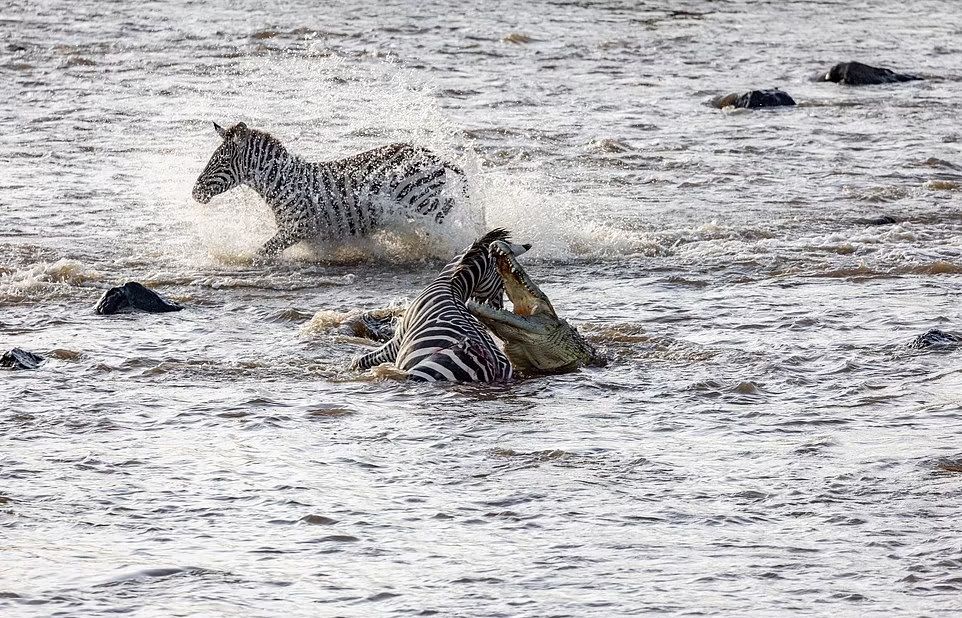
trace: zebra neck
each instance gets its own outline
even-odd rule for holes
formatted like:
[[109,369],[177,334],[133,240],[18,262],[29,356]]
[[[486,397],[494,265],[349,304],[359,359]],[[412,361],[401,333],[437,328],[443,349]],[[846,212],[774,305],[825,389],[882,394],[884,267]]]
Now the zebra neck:
[[480,280],[483,268],[483,264],[475,261],[470,262],[456,267],[450,275],[450,288],[453,294],[458,301],[464,303],[471,297],[474,292],[475,288]]
[[280,143],[273,141],[254,141],[248,145],[248,150],[245,156],[245,183],[260,194],[263,199],[271,206],[278,205],[289,187],[301,177],[309,164],[287,151]]
[[456,277],[449,282],[451,283],[450,287],[453,295],[458,302],[466,303],[471,294],[473,287],[467,279],[463,277]]

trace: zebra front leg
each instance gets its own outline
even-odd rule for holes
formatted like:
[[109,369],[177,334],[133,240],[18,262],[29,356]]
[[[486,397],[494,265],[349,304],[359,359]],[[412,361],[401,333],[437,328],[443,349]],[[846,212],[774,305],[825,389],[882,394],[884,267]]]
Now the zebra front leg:
[[258,252],[258,255],[262,257],[276,257],[286,249],[297,243],[300,239],[286,231],[280,231],[264,244]]
[[400,347],[400,338],[395,336],[378,349],[364,355],[354,358],[351,364],[351,370],[363,371],[383,363],[395,361]]

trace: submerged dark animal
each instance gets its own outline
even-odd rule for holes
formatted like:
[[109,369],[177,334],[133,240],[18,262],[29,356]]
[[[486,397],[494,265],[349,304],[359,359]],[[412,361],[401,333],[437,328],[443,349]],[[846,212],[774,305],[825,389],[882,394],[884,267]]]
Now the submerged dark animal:
[[915,338],[909,346],[917,349],[924,349],[932,347],[953,347],[962,344],[962,335],[948,332],[937,329],[930,329],[921,335]]
[[797,104],[792,97],[785,92],[778,89],[754,90],[740,94],[734,93],[728,95],[717,97],[712,100],[712,105],[719,108],[724,108],[730,106],[737,108],[754,109],[767,107],[786,106],[793,106]]
[[20,348],[14,348],[0,356],[0,367],[4,367],[14,369],[35,369],[45,360],[43,357]]
[[397,321],[404,315],[404,309],[399,307],[380,309],[365,311],[355,311],[346,316],[341,325],[341,330],[346,334],[357,337],[369,339],[376,342],[385,343],[393,338]]
[[[261,249],[262,255],[275,255],[301,241],[316,239],[335,239],[363,236],[380,226],[390,208],[397,208],[400,215],[429,216],[439,224],[455,204],[454,193],[463,198],[465,185],[463,171],[424,148],[404,143],[393,144],[366,151],[347,158],[323,162],[309,162],[287,150],[276,138],[265,132],[249,128],[242,122],[226,130],[215,123],[214,127],[223,140],[196,181],[192,195],[200,203],[208,203],[213,197],[240,185],[247,185],[259,193],[274,213],[277,232]],[[457,191],[447,190],[452,182]]]
[[890,225],[897,224],[898,220],[894,217],[889,215],[883,215],[878,217],[863,219],[859,219],[857,222],[864,225],[880,226],[881,225]]
[[503,280],[506,293],[513,306],[513,312],[473,302],[468,302],[468,309],[499,337],[505,343],[505,352],[514,368],[522,373],[537,374],[571,371],[587,364],[605,364],[606,360],[586,341],[576,329],[558,316],[548,298],[530,278],[504,243],[495,243],[490,251],[497,257],[497,268]]
[[138,310],[151,313],[157,313],[179,311],[184,307],[165,299],[155,292],[137,282],[128,282],[122,286],[112,288],[106,291],[98,302],[95,308],[96,313],[102,315],[114,314],[128,310]]
[[833,82],[848,85],[871,85],[921,80],[922,78],[914,75],[897,73],[888,69],[875,67],[854,61],[836,64],[823,76],[817,81]]

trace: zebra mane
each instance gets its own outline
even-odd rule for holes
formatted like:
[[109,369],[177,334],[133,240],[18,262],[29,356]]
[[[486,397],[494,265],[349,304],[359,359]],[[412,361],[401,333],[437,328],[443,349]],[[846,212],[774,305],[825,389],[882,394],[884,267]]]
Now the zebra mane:
[[275,145],[283,148],[282,142],[270,133],[266,131],[251,128],[242,122],[240,122],[226,130],[224,140],[239,136],[246,135],[249,139],[253,138],[262,144]]
[[491,244],[498,241],[503,241],[508,242],[510,238],[510,232],[502,228],[497,228],[490,231],[473,243],[471,247],[464,253],[459,261],[459,268],[472,258],[481,255],[486,255]]

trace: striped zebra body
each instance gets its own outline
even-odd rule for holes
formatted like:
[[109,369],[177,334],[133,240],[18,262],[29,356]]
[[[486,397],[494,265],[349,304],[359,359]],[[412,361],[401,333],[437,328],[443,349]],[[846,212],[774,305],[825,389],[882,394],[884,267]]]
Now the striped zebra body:
[[264,254],[275,255],[302,240],[365,236],[379,226],[385,218],[386,209],[396,209],[399,215],[432,216],[439,224],[454,205],[454,197],[445,189],[449,171],[455,176],[462,196],[465,184],[463,172],[426,149],[402,143],[387,145],[339,160],[312,163],[292,154],[275,138],[268,133],[247,128],[242,122],[225,130],[214,123],[223,141],[194,185],[193,198],[205,204],[215,196],[239,185],[247,185],[259,193],[274,213],[278,231],[261,249]]
[[[469,297],[499,308],[503,305],[503,282],[490,251],[490,245],[497,240],[507,241],[508,235],[504,230],[495,230],[485,235],[463,254],[447,265],[433,282],[417,296],[407,309],[394,337],[379,349],[355,360],[351,367],[363,370],[385,362],[392,362],[407,373],[410,379],[420,381],[489,382],[508,381],[511,377],[511,364],[482,323],[467,310],[466,303]],[[528,246],[510,245],[513,254],[518,255],[527,250]]]

